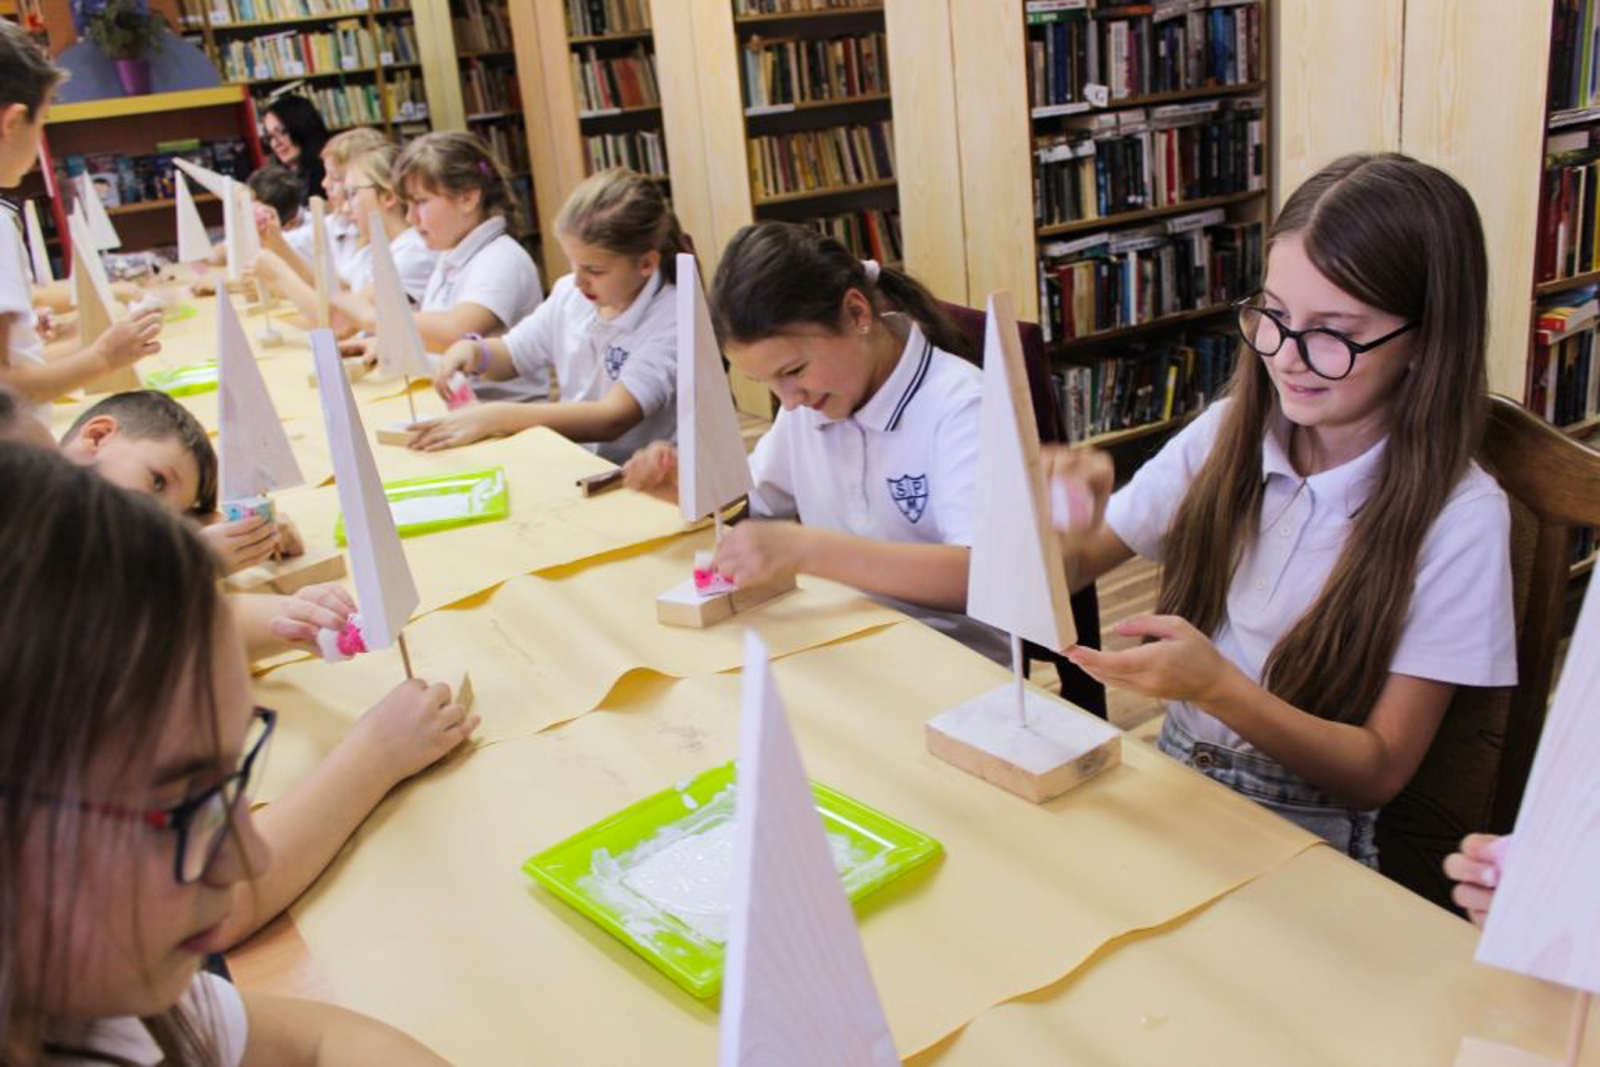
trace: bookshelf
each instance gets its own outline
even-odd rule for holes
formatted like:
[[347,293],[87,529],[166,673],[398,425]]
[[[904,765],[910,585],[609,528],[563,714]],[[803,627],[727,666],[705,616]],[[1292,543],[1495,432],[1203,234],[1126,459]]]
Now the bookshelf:
[[460,87],[466,129],[483,137],[510,173],[525,225],[518,237],[537,261],[540,257],[538,218],[535,201],[530,150],[519,79],[509,0],[452,0],[451,13],[452,36],[460,70]]
[[331,131],[370,125],[400,139],[431,129],[430,93],[425,73],[428,33],[420,31],[411,4],[384,0],[179,0],[179,30],[210,56],[226,82],[247,87],[260,109],[275,92],[291,87],[314,102]]

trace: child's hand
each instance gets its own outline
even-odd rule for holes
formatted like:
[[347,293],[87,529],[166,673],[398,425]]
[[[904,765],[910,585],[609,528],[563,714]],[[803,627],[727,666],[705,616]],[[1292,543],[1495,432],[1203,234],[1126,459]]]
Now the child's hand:
[[154,310],[124,318],[113,324],[97,341],[101,360],[107,369],[115,369],[132,364],[139,359],[160,352],[161,346],[157,338],[162,330],[162,311]]
[[215,294],[217,290],[217,276],[213,273],[202,273],[197,275],[188,288],[194,296],[207,296]]
[[741,586],[759,584],[781,578],[790,578],[804,569],[804,559],[810,532],[793,521],[747,521],[729,530],[717,546],[712,565],[716,571]]
[[270,249],[263,249],[254,257],[249,268],[257,278],[269,285],[277,285],[285,275],[288,270],[286,263],[278,254]]
[[669,501],[676,500],[678,489],[678,455],[674,445],[667,442],[655,442],[635,452],[623,466],[625,486],[636,491],[648,493]]
[[497,402],[469,404],[435,419],[421,421],[411,425],[412,436],[407,446],[413,450],[430,452],[465,446],[492,436],[500,436],[512,431],[505,424],[505,404]]
[[457,372],[466,373],[477,363],[477,344],[467,339],[451,344],[441,356],[433,377],[433,384],[436,391],[446,401],[452,399],[451,379]]
[[1056,446],[1043,448],[1041,453],[1052,512],[1052,524],[1057,531],[1064,533],[1080,533],[1095,529],[1102,520],[1106,504],[1114,488],[1115,468],[1110,456],[1097,450]]
[[1495,890],[1501,880],[1513,837],[1471,833],[1462,840],[1459,851],[1448,856],[1443,863],[1444,873],[1457,883],[1452,892],[1452,900],[1467,913],[1472,922],[1481,928],[1492,905]]
[[263,244],[276,245],[283,241],[281,222],[276,210],[269,206],[258,202],[254,206],[254,219],[257,230]]
[[396,783],[424,769],[443,757],[469,737],[480,721],[479,716],[467,714],[460,704],[454,702],[448,686],[414,679],[401,684],[365,713],[353,727],[347,741],[360,747],[373,762],[374,769]]
[[274,636],[295,645],[309,646],[315,643],[319,629],[338,630],[343,627],[348,617],[357,611],[355,601],[343,586],[335,582],[307,585],[292,596],[281,598],[279,613],[270,620],[269,629]]
[[369,370],[378,364],[377,337],[362,334],[337,342],[341,358],[362,358],[364,364]]
[[290,518],[281,512],[277,512],[276,521],[278,540],[277,552],[280,557],[296,557],[304,554],[305,546],[297,527]]
[[201,534],[221,561],[225,574],[231,574],[267,561],[278,550],[278,532],[274,523],[261,515],[252,515],[234,522],[215,522],[201,528]]
[[1182,618],[1169,615],[1140,615],[1116,624],[1114,631],[1123,636],[1156,638],[1152,642],[1121,652],[1096,651],[1079,645],[1065,651],[1065,657],[1105,685],[1160,699],[1189,702],[1210,710],[1239,672],[1202,633]]

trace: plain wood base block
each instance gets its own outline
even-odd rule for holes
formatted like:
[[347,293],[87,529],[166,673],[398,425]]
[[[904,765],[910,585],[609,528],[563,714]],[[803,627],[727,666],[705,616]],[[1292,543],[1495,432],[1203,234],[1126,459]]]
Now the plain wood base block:
[[452,691],[454,702],[461,705],[467,714],[471,713],[475,698],[475,694],[469,672],[462,671]]
[[414,435],[410,428],[408,422],[379,425],[375,431],[375,438],[379,444],[404,447],[408,446]]
[[348,575],[344,552],[332,548],[322,549],[310,548],[300,556],[283,558],[246,569],[230,576],[224,581],[229,592],[292,594],[308,585],[339,580]]
[[[366,365],[363,358],[358,357],[354,358],[342,358],[341,362],[347,379],[351,382],[356,382],[367,376],[370,370]],[[308,375],[308,385],[314,388],[318,386],[318,378],[314,371]]]
[[737,614],[759,606],[797,588],[793,576],[766,584],[742,587],[731,592],[705,596],[696,591],[692,577],[660,595],[656,600],[658,621],[664,624],[696,628],[704,628]]
[[1046,802],[1120,763],[1121,731],[1038,690],[1026,689],[1026,725],[1018,722],[1015,684],[1006,684],[936,716],[925,725],[928,751],[947,762],[1034,803]]
[[1463,1039],[1454,1062],[1454,1067],[1560,1067],[1560,1060],[1499,1043],[1468,1037]]

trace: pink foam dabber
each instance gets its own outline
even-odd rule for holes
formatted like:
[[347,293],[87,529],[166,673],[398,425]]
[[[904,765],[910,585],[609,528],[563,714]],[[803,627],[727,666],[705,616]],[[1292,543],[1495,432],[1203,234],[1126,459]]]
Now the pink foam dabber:
[[447,407],[451,410],[455,410],[473,402],[475,398],[470,379],[462,372],[456,371],[447,382],[449,392],[446,399]]
[[736,583],[716,570],[712,564],[714,552],[706,550],[696,551],[693,573],[693,579],[696,591],[705,596],[735,591],[737,587]]
[[317,648],[326,662],[343,662],[368,651],[362,632],[362,622],[360,614],[351,614],[347,619],[344,626],[338,631],[325,628],[319,630],[317,637]]

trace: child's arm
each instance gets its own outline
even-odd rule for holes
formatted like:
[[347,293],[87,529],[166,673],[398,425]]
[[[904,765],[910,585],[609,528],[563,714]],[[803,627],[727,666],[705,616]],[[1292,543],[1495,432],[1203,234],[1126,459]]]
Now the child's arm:
[[[314,319],[317,309],[317,297],[313,278],[304,278],[278,253],[269,249],[261,252],[254,261],[253,268],[258,278],[274,291],[288,300],[309,320]],[[342,336],[358,329],[369,329],[373,326],[371,305],[343,289],[330,292],[330,305],[333,329]],[[292,249],[286,249],[288,256],[298,259]],[[334,278],[333,285],[342,284]]]
[[713,567],[740,585],[752,585],[799,573],[830,579],[868,592],[910,601],[940,610],[961,611],[965,608],[970,550],[961,545],[881,542],[836,531],[782,521],[747,521],[727,532],[716,551]]
[[427,351],[443,351],[469,333],[487,334],[498,333],[507,326],[491,311],[482,305],[465,300],[444,311],[419,311],[415,313],[416,324]]
[[260,809],[253,816],[262,838],[268,843],[274,860],[260,878],[239,884],[234,891],[234,906],[224,924],[222,938],[234,946],[289,906],[316,878],[392,787],[436,762],[467,739],[480,721],[454,702],[448,686],[409,679],[361,716],[350,732],[308,776],[281,799]]
[[1079,646],[1067,651],[1067,658],[1104,684],[1160,699],[1188,701],[1210,714],[1261,751],[1313,785],[1362,810],[1377,809],[1392,799],[1414,775],[1434,736],[1455,690],[1455,685],[1392,672],[1364,724],[1357,725],[1331,721],[1292,706],[1247,677],[1190,624],[1174,616],[1145,615],[1117,624],[1117,634],[1156,640],[1124,652],[1096,651]]
[[434,377],[434,385],[440,396],[449,399],[451,392],[450,380],[457,372],[492,381],[508,381],[519,375],[511,356],[509,346],[504,337],[479,340],[461,339],[448,346],[441,356]]
[[636,426],[644,417],[643,410],[624,386],[617,384],[600,401],[544,402],[493,402],[468,405],[438,418],[415,423],[409,448],[424,451],[436,451],[467,445],[490,436],[507,436],[542,425],[576,442],[612,441]]
[[47,403],[93,381],[97,377],[160,351],[161,344],[157,339],[162,327],[162,312],[152,311],[126,318],[115,323],[93,343],[87,347],[41,364],[9,357],[12,331],[20,328],[18,315],[0,315],[0,365],[0,382],[34,404]]
[[397,1067],[433,1067],[447,1062],[404,1033],[372,1018],[330,1004],[246,993],[242,995],[248,1024],[248,1039],[240,1067],[338,1067],[374,1064],[393,1065]]

